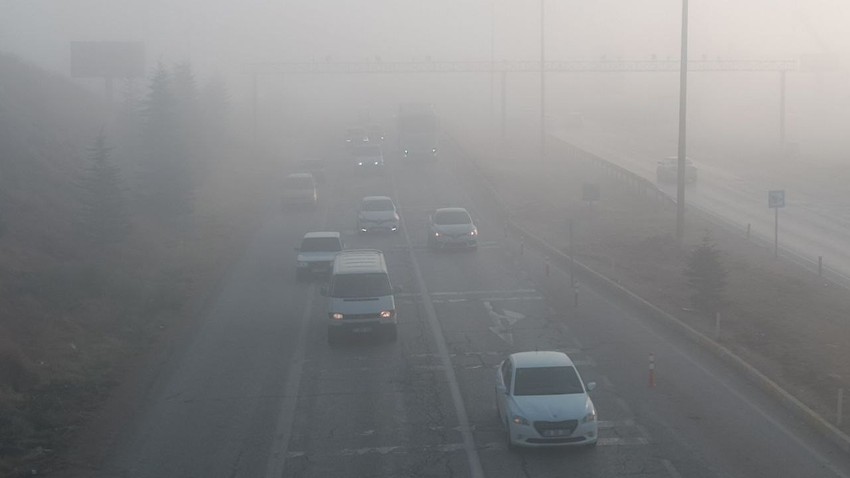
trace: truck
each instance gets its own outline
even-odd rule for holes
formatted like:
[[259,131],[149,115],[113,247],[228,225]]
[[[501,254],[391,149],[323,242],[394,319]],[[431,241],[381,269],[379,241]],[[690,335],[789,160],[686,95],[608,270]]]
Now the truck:
[[436,113],[432,105],[427,103],[406,103],[399,106],[397,118],[397,134],[399,150],[403,160],[436,160],[438,156],[438,123]]

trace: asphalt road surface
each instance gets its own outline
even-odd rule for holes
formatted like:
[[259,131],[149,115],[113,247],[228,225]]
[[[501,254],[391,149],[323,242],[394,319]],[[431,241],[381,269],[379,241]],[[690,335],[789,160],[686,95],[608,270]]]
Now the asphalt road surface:
[[[384,175],[353,176],[340,147],[317,211],[275,209],[225,281],[197,329],[167,364],[139,409],[119,434],[97,476],[110,477],[547,477],[817,477],[850,476],[847,457],[819,438],[772,401],[709,354],[648,319],[642,318],[598,292],[581,288],[577,309],[567,287],[569,274],[555,269],[546,277],[540,257],[504,235],[501,219],[467,179],[460,151],[447,141],[437,164],[393,164]],[[563,350],[572,356],[585,380],[599,383],[592,395],[600,418],[600,439],[597,448],[508,451],[494,404],[495,367],[510,351]],[[365,335],[331,347],[326,342],[325,307],[317,282],[295,283],[295,248],[305,231],[337,230],[343,233],[348,248],[374,248],[384,251],[393,283],[404,287],[398,297],[399,337],[393,344]],[[481,245],[477,251],[431,251],[424,246],[427,211],[442,206],[466,206],[479,223]],[[355,208],[361,196],[391,195],[399,203],[404,227],[400,233],[358,235],[354,230]],[[657,356],[656,387],[648,387],[648,354]]]

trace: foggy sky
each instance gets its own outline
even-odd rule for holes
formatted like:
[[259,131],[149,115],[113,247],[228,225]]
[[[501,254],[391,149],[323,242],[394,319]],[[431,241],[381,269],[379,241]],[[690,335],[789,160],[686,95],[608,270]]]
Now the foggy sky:
[[[75,40],[134,40],[146,42],[149,64],[190,59],[200,70],[232,73],[251,61],[307,61],[327,58],[355,61],[380,57],[385,61],[431,58],[449,60],[489,59],[492,20],[496,28],[496,59],[536,59],[539,54],[539,2],[532,0],[286,0],[0,0],[0,48],[59,72],[68,72],[68,42]],[[805,53],[824,53],[843,58],[850,55],[850,35],[845,30],[850,21],[850,5],[840,0],[690,0],[690,57],[759,58],[796,58]],[[610,58],[678,57],[680,0],[626,0],[563,1],[547,0],[547,54],[549,58],[593,58],[605,55]]]

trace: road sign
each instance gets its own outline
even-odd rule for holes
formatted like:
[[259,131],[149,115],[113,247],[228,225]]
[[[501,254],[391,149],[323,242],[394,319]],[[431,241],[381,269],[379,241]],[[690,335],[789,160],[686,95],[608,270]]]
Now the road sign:
[[768,192],[768,204],[769,208],[785,208],[785,190],[772,190]]

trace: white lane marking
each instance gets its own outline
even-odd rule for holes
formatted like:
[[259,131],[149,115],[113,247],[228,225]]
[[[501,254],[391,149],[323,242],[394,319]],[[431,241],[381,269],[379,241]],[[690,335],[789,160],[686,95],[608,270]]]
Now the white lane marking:
[[[519,298],[525,295],[538,295],[539,293],[533,289],[516,289],[514,290],[484,290],[454,291],[432,292],[428,295],[432,297],[450,297],[467,296],[471,297],[476,296],[495,296],[502,299],[502,295],[511,298]],[[397,298],[414,297],[418,298],[422,295],[418,293],[400,293],[395,295]]]
[[290,361],[287,373],[287,380],[275,430],[271,443],[265,476],[269,478],[279,478],[283,473],[285,462],[288,456],[288,445],[291,437],[295,411],[304,363],[307,331],[312,314],[312,307],[315,289],[315,284],[310,284],[306,294],[307,300],[302,316],[296,343],[296,348]]
[[675,468],[670,461],[666,459],[661,459],[662,463],[665,468],[668,472],[671,477],[672,478],[682,478],[682,476]]
[[501,313],[495,311],[489,301],[484,301],[483,304],[488,314],[494,325],[489,328],[492,332],[504,341],[511,345],[514,345],[513,335],[510,331],[515,324],[520,320],[526,317],[522,314],[503,309]]
[[[462,451],[466,448],[464,442],[433,445],[426,445],[418,447],[409,447],[397,445],[355,448],[345,448],[334,451],[308,454],[313,459],[332,457],[348,457],[370,455],[386,455],[390,454],[397,455],[428,454],[438,452],[446,453]],[[646,439],[639,437],[632,438],[599,438],[596,446],[645,446],[649,444]],[[489,451],[503,451],[507,449],[503,442],[490,442],[477,447],[476,450]],[[308,455],[303,451],[291,451],[287,453],[287,458],[294,458]]]
[[604,438],[600,437],[597,443],[598,446],[641,446],[649,444],[649,440],[643,437],[608,437]]
[[[483,468],[477,451],[463,400],[439,322],[419,265],[414,252],[407,228],[403,228],[403,232],[414,275],[419,289],[426,316],[445,372],[459,425],[462,427],[463,447],[466,452],[471,478],[484,478]],[[393,175],[392,186],[394,195],[398,201],[399,196],[396,183]]]

